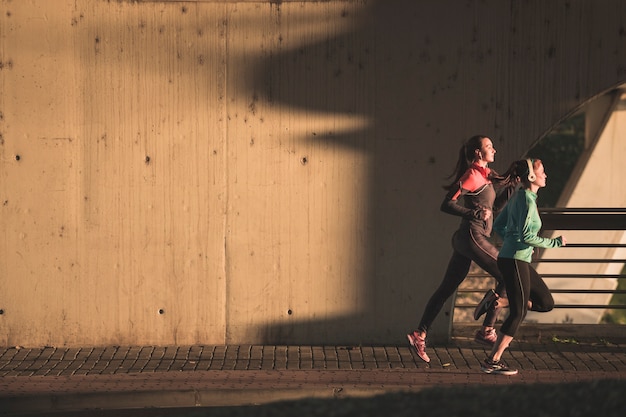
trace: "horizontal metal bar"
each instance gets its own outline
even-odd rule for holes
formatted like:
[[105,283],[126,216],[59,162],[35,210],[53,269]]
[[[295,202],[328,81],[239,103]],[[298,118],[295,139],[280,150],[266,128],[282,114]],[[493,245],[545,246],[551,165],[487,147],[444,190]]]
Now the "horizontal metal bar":
[[589,278],[610,279],[617,279],[626,278],[626,274],[543,274],[542,272],[541,277],[544,278]]
[[549,259],[538,259],[532,263],[626,263],[626,259],[574,259],[554,258]]
[[622,207],[614,207],[610,208],[604,207],[589,207],[585,208],[573,207],[561,207],[559,208],[543,208],[539,209],[540,213],[626,213],[626,208]]
[[[603,309],[626,309],[626,305],[622,304],[611,305],[595,304],[556,304],[553,308],[568,309],[578,309],[582,308]],[[456,304],[453,308],[476,308],[477,304]]]
[[[572,278],[576,279],[583,278],[612,279],[621,279],[626,278],[626,274],[543,274],[542,272],[541,277],[544,278]],[[475,279],[486,278],[491,277],[491,275],[468,275],[467,278],[470,279]]]
[[591,213],[593,214],[585,213],[567,214],[552,212],[543,212],[541,217],[544,230],[626,230],[626,213],[612,213],[606,212],[599,214]]
[[[622,290],[614,289],[616,290],[604,289],[550,289],[551,293],[566,293],[589,294],[626,294],[626,290]],[[472,293],[477,293],[482,294],[487,291],[484,289],[458,289],[456,293],[465,293],[463,294]]]
[[583,289],[551,289],[550,292],[557,294],[565,293],[586,294],[626,294],[626,290],[605,290],[597,289],[599,290]]
[[559,248],[559,249],[564,248],[626,248],[626,244],[608,243],[567,243],[567,245]]
[[604,305],[582,304],[556,304],[553,308],[568,309],[579,309],[583,308],[598,309],[626,309],[626,305],[619,304],[613,305]]

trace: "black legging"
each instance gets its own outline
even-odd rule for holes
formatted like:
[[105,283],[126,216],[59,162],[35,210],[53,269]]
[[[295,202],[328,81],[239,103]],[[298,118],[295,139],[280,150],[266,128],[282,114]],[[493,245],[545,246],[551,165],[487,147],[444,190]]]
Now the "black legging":
[[514,337],[528,310],[528,301],[532,301],[531,311],[543,312],[547,312],[552,310],[554,306],[554,300],[548,287],[530,263],[519,260],[507,258],[499,258],[497,263],[503,274],[509,301],[509,315],[504,322],[501,328],[502,333],[509,336]]
[[[497,283],[496,292],[501,296],[506,296],[505,288],[501,273],[497,265],[497,259],[498,251],[485,235],[475,232],[470,229],[460,229],[455,232],[452,238],[453,253],[449,261],[447,269],[441,284],[428,301],[417,330],[427,332],[446,301],[456,290],[466,277],[473,261],[481,268],[496,279]],[[490,328],[494,326],[500,309],[488,310],[482,325]]]

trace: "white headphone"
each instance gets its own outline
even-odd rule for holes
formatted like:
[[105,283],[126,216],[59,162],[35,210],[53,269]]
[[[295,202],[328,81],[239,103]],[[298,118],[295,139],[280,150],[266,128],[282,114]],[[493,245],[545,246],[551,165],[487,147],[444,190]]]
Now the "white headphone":
[[534,173],[533,164],[531,159],[526,159],[526,160],[528,167],[528,179],[531,183],[535,181],[536,179],[536,174]]

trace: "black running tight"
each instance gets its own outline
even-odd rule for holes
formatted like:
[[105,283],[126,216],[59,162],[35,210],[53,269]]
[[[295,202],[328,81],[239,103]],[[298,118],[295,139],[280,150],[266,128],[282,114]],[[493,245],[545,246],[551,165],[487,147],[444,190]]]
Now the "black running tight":
[[509,336],[514,337],[528,310],[528,300],[532,303],[530,310],[540,312],[547,312],[552,310],[554,306],[554,300],[548,287],[530,263],[514,259],[506,258],[498,258],[498,265],[503,275],[508,296],[510,313],[504,322],[501,328],[502,333]]
[[[449,261],[446,272],[440,285],[430,298],[425,308],[418,330],[427,332],[449,297],[453,295],[456,290],[466,277],[469,271],[472,260],[481,268],[496,279],[497,283],[496,292],[501,296],[506,296],[505,288],[501,273],[497,265],[497,259],[498,251],[485,235],[469,230],[461,230],[456,231],[452,238],[453,253]],[[494,326],[500,309],[488,311],[482,325],[490,328]]]

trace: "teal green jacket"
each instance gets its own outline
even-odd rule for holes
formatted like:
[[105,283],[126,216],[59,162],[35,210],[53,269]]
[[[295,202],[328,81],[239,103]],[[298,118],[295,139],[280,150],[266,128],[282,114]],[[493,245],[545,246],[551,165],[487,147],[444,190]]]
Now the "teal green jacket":
[[518,189],[495,220],[493,226],[494,230],[503,238],[503,244],[498,257],[516,259],[530,263],[532,259],[532,255],[535,247],[542,248],[554,248],[564,245],[560,237],[553,239],[538,236],[542,223],[538,211],[536,202],[537,198],[537,194],[527,189]]

